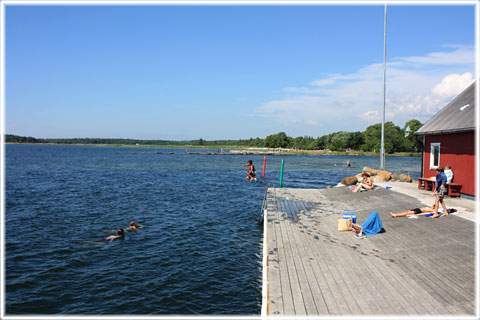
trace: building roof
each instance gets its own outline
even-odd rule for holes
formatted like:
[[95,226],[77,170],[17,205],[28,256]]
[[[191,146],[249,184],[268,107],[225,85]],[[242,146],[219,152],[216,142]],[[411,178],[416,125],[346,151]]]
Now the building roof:
[[446,133],[451,133],[469,131],[475,130],[476,123],[475,110],[475,81],[470,86],[457,96],[415,132],[415,135],[426,135]]

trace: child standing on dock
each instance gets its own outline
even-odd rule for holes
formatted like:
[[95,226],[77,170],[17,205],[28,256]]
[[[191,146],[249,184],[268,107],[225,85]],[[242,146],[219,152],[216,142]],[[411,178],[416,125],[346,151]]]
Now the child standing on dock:
[[436,177],[436,185],[434,190],[431,194],[436,196],[435,203],[435,208],[434,215],[430,218],[436,218],[440,215],[438,213],[439,205],[441,204],[444,210],[444,212],[441,216],[441,217],[449,215],[446,206],[444,202],[444,196],[447,192],[446,186],[447,182],[447,178],[444,172],[444,168],[442,166],[438,166],[436,170],[438,173]]
[[249,166],[249,170],[247,171],[246,172],[246,179],[251,181],[253,180],[257,181],[255,168],[253,164],[252,160],[248,160],[248,163],[242,166],[243,167]]

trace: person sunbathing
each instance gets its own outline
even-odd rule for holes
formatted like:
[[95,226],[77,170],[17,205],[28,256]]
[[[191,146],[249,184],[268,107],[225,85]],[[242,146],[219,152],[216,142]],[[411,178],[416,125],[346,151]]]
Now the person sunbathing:
[[435,204],[430,207],[416,208],[404,212],[398,213],[396,213],[390,212],[390,215],[394,218],[411,215],[423,213],[433,213],[435,210]]
[[[434,213],[435,211],[435,204],[434,204],[430,207],[417,208],[406,211],[405,212],[397,213],[390,212],[393,218],[423,213]],[[451,213],[457,212],[458,209],[454,208],[450,208],[448,209],[447,210],[447,215]],[[443,213],[444,213],[443,209],[441,207],[438,212]]]

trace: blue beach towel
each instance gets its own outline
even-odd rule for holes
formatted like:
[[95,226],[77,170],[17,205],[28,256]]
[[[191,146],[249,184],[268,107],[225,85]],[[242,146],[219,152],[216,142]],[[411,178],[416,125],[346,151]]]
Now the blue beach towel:
[[368,236],[372,236],[376,234],[382,229],[383,225],[377,212],[373,211],[371,215],[369,217],[362,225],[362,231]]

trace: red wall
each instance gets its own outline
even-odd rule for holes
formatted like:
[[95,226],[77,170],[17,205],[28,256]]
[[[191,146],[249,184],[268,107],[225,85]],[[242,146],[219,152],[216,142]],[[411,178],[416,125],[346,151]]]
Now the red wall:
[[475,148],[474,131],[468,132],[437,135],[425,135],[425,144],[423,176],[426,177],[436,176],[437,172],[430,169],[430,143],[440,143],[440,165],[444,167],[447,165],[451,165],[454,176],[452,182],[455,183],[462,184],[461,192],[470,195],[476,195],[475,188]]

